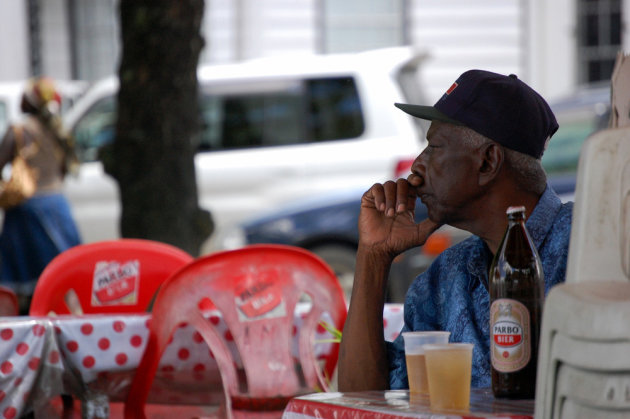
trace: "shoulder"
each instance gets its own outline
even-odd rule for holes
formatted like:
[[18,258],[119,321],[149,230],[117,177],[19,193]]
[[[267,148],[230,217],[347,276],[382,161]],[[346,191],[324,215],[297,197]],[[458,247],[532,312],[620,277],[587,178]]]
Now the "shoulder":
[[436,274],[440,272],[447,271],[453,269],[465,269],[468,263],[471,259],[479,256],[483,250],[483,242],[478,236],[473,235],[456,244],[444,250],[435,260],[428,271],[435,271]]
[[2,140],[2,144],[4,148],[13,148],[16,140],[16,135],[20,135],[24,128],[22,124],[11,124],[7,129],[4,136]]
[[554,244],[564,246],[568,246],[571,231],[573,208],[573,202],[566,202],[568,203],[563,203],[555,215],[545,242],[549,244]]
[[527,220],[526,225],[534,242],[539,249],[552,244],[567,246],[571,228],[573,202],[562,203],[557,194],[548,186],[538,202],[531,215]]
[[476,236],[472,236],[443,251],[433,262],[428,269],[417,277],[411,285],[407,293],[406,302],[429,312],[435,311],[436,299],[448,289],[463,287],[467,288],[471,277],[471,272],[476,272],[483,250],[483,244],[480,238]]
[[429,283],[438,282],[442,282],[451,278],[458,277],[457,273],[465,274],[469,271],[471,262],[480,257],[483,251],[483,243],[481,239],[474,235],[473,235],[456,244],[444,250],[431,264],[427,270],[417,278]]
[[546,293],[553,285],[565,281],[568,253],[570,240],[573,202],[563,204],[556,214],[551,227],[542,245],[539,249],[539,253],[541,258],[545,275]]
[[23,130],[30,135],[37,135],[41,134],[43,130],[43,126],[41,122],[35,116],[29,115],[23,120],[22,127]]
[[562,204],[561,208],[556,217],[556,221],[567,221],[569,225],[572,219],[573,207],[574,203],[572,202],[567,202]]

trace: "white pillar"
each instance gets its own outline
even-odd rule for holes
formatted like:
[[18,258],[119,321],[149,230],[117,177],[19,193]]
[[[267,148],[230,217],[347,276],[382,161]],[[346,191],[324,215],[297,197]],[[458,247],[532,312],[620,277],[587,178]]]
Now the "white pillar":
[[523,10],[527,20],[528,44],[526,48],[529,83],[547,99],[569,93],[573,90],[577,83],[577,43],[576,0],[524,0]]
[[630,53],[630,30],[628,30],[630,23],[630,0],[623,0],[621,8],[622,17],[621,18],[622,22],[621,23],[621,42],[623,51],[626,55]]
[[24,79],[30,76],[29,59],[29,42],[27,24],[28,20],[27,15],[27,2],[22,0],[2,0],[2,23],[0,26],[0,80],[19,80]]

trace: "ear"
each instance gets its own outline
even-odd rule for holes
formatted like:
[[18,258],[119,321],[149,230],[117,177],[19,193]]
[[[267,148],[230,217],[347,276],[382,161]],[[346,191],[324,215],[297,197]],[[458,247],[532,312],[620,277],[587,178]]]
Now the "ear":
[[479,150],[480,165],[479,170],[479,186],[485,186],[495,179],[499,173],[504,162],[504,151],[500,145],[494,142],[490,142],[481,147]]

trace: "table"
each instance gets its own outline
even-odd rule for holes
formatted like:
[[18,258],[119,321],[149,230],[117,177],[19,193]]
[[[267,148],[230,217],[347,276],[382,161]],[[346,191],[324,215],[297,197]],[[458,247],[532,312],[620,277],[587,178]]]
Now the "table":
[[[42,417],[50,417],[48,399],[61,394],[72,394],[85,400],[92,399],[93,394],[106,395],[111,401],[124,401],[134,373],[145,349],[151,315],[94,315],[47,317],[0,317],[0,418],[17,418],[31,408]],[[176,330],[161,360],[149,398],[149,402],[215,405],[223,400],[223,390],[217,366],[201,336],[191,326],[183,325]],[[391,341],[398,335],[403,323],[402,304],[386,305],[384,312],[384,329],[386,338]],[[218,312],[208,312],[208,320],[225,333],[229,333]],[[308,304],[299,304],[295,313],[295,326],[298,331],[304,313],[308,311]],[[331,343],[315,343],[316,356],[326,355]],[[319,328],[315,338],[316,342],[331,337],[325,329]]]
[[515,400],[495,399],[490,389],[473,389],[471,391],[471,399],[470,410],[466,412],[436,412],[430,410],[428,396],[415,396],[410,399],[410,394],[408,390],[373,391],[342,393],[335,392],[325,393],[316,393],[292,399],[287,406],[281,419],[308,419],[323,418],[346,419],[404,419],[413,418],[436,419],[476,418],[495,419],[532,419],[534,414],[534,400]]

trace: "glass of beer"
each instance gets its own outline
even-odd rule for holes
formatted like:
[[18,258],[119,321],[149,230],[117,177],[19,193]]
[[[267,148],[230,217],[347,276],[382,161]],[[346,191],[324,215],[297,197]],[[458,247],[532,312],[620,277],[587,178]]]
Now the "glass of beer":
[[424,350],[423,345],[431,343],[447,343],[451,332],[443,331],[418,331],[414,332],[404,332],[403,334],[405,349],[405,354],[409,384],[410,393],[429,395],[426,371]]
[[470,392],[473,344],[467,343],[448,343],[446,344],[428,344],[424,346],[429,392],[430,405],[432,410],[468,410],[470,402]]

